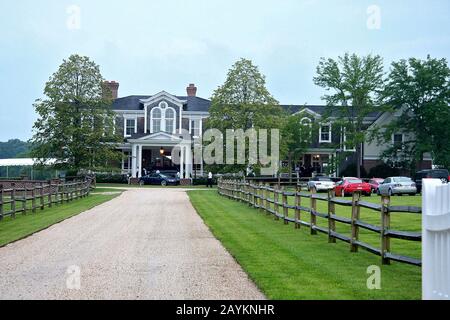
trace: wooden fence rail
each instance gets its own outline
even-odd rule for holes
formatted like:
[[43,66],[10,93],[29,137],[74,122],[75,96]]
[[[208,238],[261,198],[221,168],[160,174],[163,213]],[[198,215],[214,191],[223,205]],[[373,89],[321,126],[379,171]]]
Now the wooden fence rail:
[[17,213],[27,214],[28,211],[35,213],[37,209],[43,210],[46,206],[49,207],[73,201],[73,200],[85,197],[89,195],[91,190],[94,186],[93,183],[94,179],[89,177],[82,180],[76,180],[66,183],[49,181],[45,182],[29,182],[21,185],[19,181],[10,183],[6,189],[0,181],[0,220],[8,216],[15,218]]
[[[421,207],[399,206],[390,206],[390,196],[382,196],[379,204],[363,201],[360,193],[354,193],[351,200],[344,199],[335,197],[334,191],[329,191],[327,195],[321,195],[314,193],[302,192],[302,186],[297,184],[294,191],[288,191],[282,186],[265,184],[232,179],[228,180],[218,179],[218,190],[219,194],[234,200],[244,202],[253,207],[273,215],[276,220],[283,220],[285,224],[294,223],[297,230],[303,226],[309,228],[311,235],[315,235],[319,232],[327,235],[329,243],[334,243],[338,240],[346,242],[350,245],[350,252],[357,252],[360,247],[381,257],[382,264],[390,264],[391,260],[418,266],[421,266],[421,259],[391,253],[390,239],[394,238],[412,241],[422,241],[421,233],[393,230],[390,226],[390,220],[391,214],[401,212],[406,213],[421,214]],[[359,233],[361,228],[380,235],[380,246],[376,247],[360,240]],[[369,209],[380,214],[380,226],[375,225],[362,221],[360,217],[361,208]],[[336,206],[342,206],[351,208],[351,218],[336,215]],[[336,223],[348,225],[351,229],[351,236],[341,234],[336,231]],[[327,203],[327,212],[318,212],[317,205],[319,201]],[[329,227],[322,227],[317,224],[317,218],[327,219]],[[304,221],[304,214],[309,215],[309,221]],[[289,215],[290,210],[294,210],[294,216]],[[294,200],[290,205],[289,198]]]

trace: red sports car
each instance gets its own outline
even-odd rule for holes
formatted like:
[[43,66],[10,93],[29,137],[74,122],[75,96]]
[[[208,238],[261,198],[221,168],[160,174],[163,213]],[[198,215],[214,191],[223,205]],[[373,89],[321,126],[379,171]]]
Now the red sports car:
[[349,178],[345,178],[337,184],[334,190],[335,190],[336,196],[347,196],[352,194],[355,192],[360,192],[365,195],[370,196],[372,192],[371,187],[372,186],[368,183],[363,182],[361,179],[348,177]]
[[378,186],[385,181],[381,178],[371,178],[368,183],[371,185],[372,192],[375,193],[378,191]]

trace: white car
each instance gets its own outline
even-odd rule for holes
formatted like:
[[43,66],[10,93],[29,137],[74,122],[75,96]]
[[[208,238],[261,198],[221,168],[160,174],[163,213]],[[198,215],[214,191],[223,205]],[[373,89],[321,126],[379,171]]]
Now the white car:
[[309,191],[315,190],[315,192],[332,190],[337,185],[332,180],[330,177],[322,176],[318,176],[313,178],[308,182],[307,186]]
[[405,194],[416,195],[417,191],[416,183],[412,179],[408,177],[390,177],[385,179],[383,183],[379,185],[378,190],[378,195],[387,195],[391,196],[395,194]]

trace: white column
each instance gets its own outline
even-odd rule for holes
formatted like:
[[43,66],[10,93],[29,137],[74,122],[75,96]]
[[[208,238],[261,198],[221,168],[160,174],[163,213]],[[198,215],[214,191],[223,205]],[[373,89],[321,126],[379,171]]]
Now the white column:
[[182,146],[180,146],[180,178],[183,179],[184,177],[184,147]]
[[148,122],[147,117],[147,106],[145,106],[144,109],[144,115],[145,113],[144,120],[144,134],[147,134],[147,120]]
[[142,177],[142,145],[139,145],[138,148],[139,148],[138,155],[138,169],[139,171],[138,176],[139,178]]
[[190,146],[187,146],[185,147],[186,151],[186,178],[190,178],[192,173],[192,162],[193,164],[192,157],[192,151]]
[[137,147],[136,145],[132,145],[132,162],[131,175],[132,177],[136,177],[137,167],[136,169],[137,164],[137,160],[136,147]]

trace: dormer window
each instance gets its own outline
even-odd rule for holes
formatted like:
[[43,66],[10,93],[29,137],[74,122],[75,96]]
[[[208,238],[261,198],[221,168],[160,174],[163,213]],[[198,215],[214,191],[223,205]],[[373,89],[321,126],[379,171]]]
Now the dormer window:
[[152,111],[152,132],[160,132],[161,130],[162,112],[163,111],[159,108],[154,108]]
[[175,110],[171,107],[169,107],[168,102],[163,101],[158,104],[159,106],[152,109],[150,115],[151,119],[150,121],[151,129],[150,127],[151,133],[155,133],[163,131],[174,135],[176,128],[176,114]]
[[165,132],[170,133],[174,133],[175,129],[175,112],[174,110],[170,108],[165,111]]

